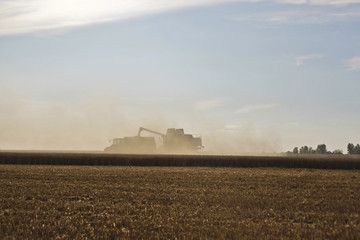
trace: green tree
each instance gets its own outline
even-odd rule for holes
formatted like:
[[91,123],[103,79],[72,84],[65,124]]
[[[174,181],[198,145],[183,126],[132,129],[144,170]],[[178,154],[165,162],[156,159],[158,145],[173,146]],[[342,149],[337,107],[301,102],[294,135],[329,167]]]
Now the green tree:
[[308,146],[302,146],[300,149],[300,154],[306,154],[310,151],[309,150]]
[[316,153],[319,154],[326,154],[327,152],[326,145],[324,144],[320,144],[317,146]]
[[309,147],[308,153],[311,154],[315,154],[316,152],[316,150],[311,147]]
[[343,153],[343,151],[339,149],[337,149],[335,150],[331,153],[336,154],[342,155]]
[[295,154],[298,154],[299,152],[298,147],[295,147],[293,150],[294,155]]
[[353,154],[354,152],[354,144],[350,143],[347,145],[347,148],[348,154]]
[[353,154],[360,154],[360,146],[358,143],[354,148]]

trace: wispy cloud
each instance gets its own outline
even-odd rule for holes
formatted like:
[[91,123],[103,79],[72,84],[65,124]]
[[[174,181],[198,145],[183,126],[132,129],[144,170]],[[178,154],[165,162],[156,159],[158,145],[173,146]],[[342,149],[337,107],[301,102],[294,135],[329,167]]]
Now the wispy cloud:
[[344,62],[346,66],[348,71],[351,71],[360,70],[360,56],[356,56],[352,58],[344,61]]
[[360,0],[276,0],[276,2],[290,4],[301,4],[318,5],[344,5],[360,3]]
[[238,114],[243,113],[247,113],[253,111],[259,110],[270,109],[275,107],[279,105],[280,104],[271,103],[273,104],[267,104],[255,105],[251,105],[237,109],[234,113]]
[[226,131],[230,132],[234,131],[239,128],[239,126],[235,124],[228,124],[224,126],[223,130]]
[[209,109],[218,107],[223,106],[226,101],[226,99],[210,99],[212,100],[207,100],[196,102],[193,107],[193,110],[196,111],[203,111]]
[[330,10],[328,9],[306,10],[308,11],[300,10],[276,11],[266,12],[255,14],[232,17],[233,20],[243,22],[257,22],[262,24],[271,25],[284,25],[282,24],[291,25],[314,24],[321,24],[333,22],[341,22],[356,21],[360,21],[360,12],[349,9],[337,8],[331,8]]
[[86,25],[96,24],[127,19],[168,11],[189,7],[203,6],[227,2],[255,2],[258,0],[201,0],[197,1],[189,0],[130,0],[132,1],[124,0],[60,0],[2,0],[0,3],[0,35],[4,35],[19,34],[40,31],[69,29]]
[[[190,7],[195,7],[230,2],[263,2],[266,0],[163,0],[75,0],[11,0],[0,0],[0,35],[20,34],[43,31],[52,31],[61,33],[70,29],[87,25],[123,20],[147,15]],[[272,0],[273,3],[292,4],[329,5],[346,5],[356,3],[360,3],[360,0]],[[285,15],[278,17],[279,20],[284,19]],[[276,23],[276,18],[272,18]]]
[[316,54],[310,54],[308,55],[304,55],[295,57],[295,63],[298,67],[299,66],[303,65],[305,61],[313,59],[318,59],[323,57],[322,55]]

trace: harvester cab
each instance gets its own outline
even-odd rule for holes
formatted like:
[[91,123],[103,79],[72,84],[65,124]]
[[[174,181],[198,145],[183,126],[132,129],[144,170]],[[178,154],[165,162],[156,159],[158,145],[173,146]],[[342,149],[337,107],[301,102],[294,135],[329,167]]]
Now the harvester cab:
[[184,129],[181,129],[169,128],[164,138],[164,147],[167,151],[184,152],[194,152],[202,148],[202,139],[199,137],[193,137],[193,135],[184,133]]

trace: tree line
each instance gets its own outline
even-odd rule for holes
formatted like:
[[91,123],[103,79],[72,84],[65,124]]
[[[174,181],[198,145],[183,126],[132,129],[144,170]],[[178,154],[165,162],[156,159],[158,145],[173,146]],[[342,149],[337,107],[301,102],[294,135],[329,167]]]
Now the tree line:
[[347,148],[348,154],[360,154],[360,146],[358,143],[355,147],[354,144],[350,143],[347,145]]
[[[316,149],[314,149],[311,147],[306,146],[306,145],[299,148],[297,147],[294,148],[292,152],[290,151],[288,151],[288,153],[297,154],[343,154],[343,151],[339,149],[337,149],[333,151],[332,152],[327,150],[327,148],[325,144],[319,144]],[[355,145],[351,143],[350,142],[347,146],[347,153],[351,155],[356,154],[360,154],[360,146],[359,144]]]

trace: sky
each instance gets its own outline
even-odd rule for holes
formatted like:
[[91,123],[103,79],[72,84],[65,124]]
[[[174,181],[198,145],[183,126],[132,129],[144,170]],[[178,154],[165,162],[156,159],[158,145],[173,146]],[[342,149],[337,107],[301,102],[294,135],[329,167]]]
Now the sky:
[[345,153],[348,142],[360,143],[360,51],[360,0],[181,0],[134,0],[130,1],[106,0],[57,1],[53,0],[0,0],[0,150],[103,150],[112,138],[136,135],[140,126],[163,132],[169,127],[184,128],[186,133],[201,135],[206,151],[231,154],[251,152],[260,153],[284,152],[305,145],[315,148],[319,144],[326,144],[329,150],[342,149]]

